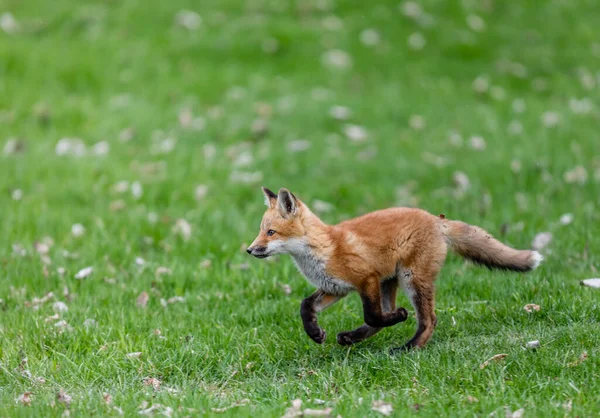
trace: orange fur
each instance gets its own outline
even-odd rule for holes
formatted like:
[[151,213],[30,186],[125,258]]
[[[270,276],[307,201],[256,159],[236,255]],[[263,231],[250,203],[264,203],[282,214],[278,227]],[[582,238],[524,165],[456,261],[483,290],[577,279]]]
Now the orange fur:
[[359,293],[363,302],[365,324],[355,330],[338,334],[338,343],[345,345],[355,343],[377,333],[383,327],[390,326],[407,319],[406,309],[394,307],[397,285],[403,287],[416,311],[418,324],[417,333],[403,348],[421,347],[428,341],[437,322],[434,303],[434,282],[446,258],[448,247],[467,258],[491,268],[525,271],[535,268],[541,259],[538,253],[530,251],[519,251],[506,246],[493,238],[483,229],[447,219],[442,215],[438,217],[420,209],[406,208],[393,208],[377,211],[331,226],[324,223],[288,190],[282,189],[276,194],[263,187],[268,208],[261,223],[260,233],[248,249],[248,253],[261,258],[276,254],[290,253],[304,275],[319,288],[313,295],[303,301],[301,313],[306,332],[315,342],[323,343],[326,334],[318,325],[315,314],[354,290]]

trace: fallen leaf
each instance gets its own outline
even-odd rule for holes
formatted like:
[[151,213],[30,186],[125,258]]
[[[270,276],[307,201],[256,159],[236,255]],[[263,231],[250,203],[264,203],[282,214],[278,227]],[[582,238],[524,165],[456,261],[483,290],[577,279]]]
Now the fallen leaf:
[[163,275],[169,275],[171,274],[171,270],[166,267],[162,266],[160,266],[156,269],[155,273],[155,277],[157,278]]
[[577,166],[574,168],[564,173],[564,178],[565,182],[570,184],[575,183],[584,184],[587,182],[588,176],[587,170],[582,166]]
[[72,225],[71,230],[72,235],[77,238],[82,236],[84,235],[86,230],[84,226],[82,224],[78,223]]
[[201,16],[197,13],[193,11],[187,10],[182,10],[176,13],[175,19],[175,23],[180,26],[186,29],[191,31],[196,30],[201,26],[202,20]]
[[175,224],[173,228],[173,232],[178,235],[182,237],[184,241],[188,241],[190,238],[192,234],[192,229],[190,224],[184,219],[178,219]]
[[531,313],[534,311],[539,312],[541,308],[540,307],[539,305],[535,304],[526,304],[523,309],[527,312],[530,313]]
[[54,326],[60,330],[62,332],[67,331],[71,331],[72,329],[72,328],[65,320],[61,320],[54,324]]
[[141,352],[133,352],[126,354],[126,357],[130,359],[137,359],[141,357],[143,353]]
[[0,17],[0,28],[6,33],[10,35],[16,33],[20,30],[20,24],[14,17],[10,12],[4,12]]
[[53,304],[53,309],[55,313],[63,313],[68,311],[68,307],[65,303],[58,301]]
[[197,185],[194,192],[194,197],[196,201],[200,201],[204,199],[208,192],[208,185],[204,185],[200,184],[202,185]]
[[174,394],[179,394],[180,392],[180,390],[175,388],[169,387],[165,387],[164,389],[167,393]]
[[292,293],[292,289],[291,288],[288,284],[282,284],[281,286],[283,291],[286,295],[290,295]]
[[54,315],[47,317],[44,320],[44,322],[48,323],[49,322],[55,321],[60,319],[60,315],[57,313],[54,314]]
[[346,69],[352,67],[353,61],[351,55],[344,51],[339,49],[332,49],[323,53],[321,59],[323,65],[328,68],[333,69]]
[[108,393],[103,393],[103,398],[104,402],[106,405],[110,405],[112,402],[112,396]]
[[69,290],[67,286],[64,286],[63,289],[63,296],[66,300],[71,301],[72,301],[72,297]]
[[453,180],[457,187],[457,188],[460,192],[464,192],[468,190],[470,187],[470,181],[468,177],[464,172],[458,171],[453,173]]
[[125,201],[121,199],[113,201],[112,201],[109,206],[109,209],[113,212],[119,211],[125,209],[126,205]]
[[486,143],[484,138],[480,136],[472,136],[469,140],[469,144],[472,149],[479,150],[485,150],[486,146]]
[[30,406],[32,401],[31,397],[32,393],[33,392],[25,392],[17,398],[16,399],[15,401],[24,405],[25,406]]
[[65,392],[62,388],[57,392],[56,396],[56,400],[68,408],[70,405],[72,401],[72,397]]
[[135,200],[139,200],[143,195],[143,188],[140,182],[136,181],[131,184],[130,188],[131,190],[132,196]]
[[365,141],[368,137],[368,132],[364,127],[357,125],[349,124],[344,127],[344,133],[348,139],[354,142],[361,142]]
[[145,308],[149,300],[149,294],[145,291],[143,291],[138,297],[136,301],[136,305],[141,308]]
[[51,299],[55,297],[53,292],[50,292],[41,298],[34,297],[30,302],[27,301],[24,303],[26,307],[33,307],[35,311],[35,309],[39,308],[39,305],[41,305],[47,302]]
[[292,401],[292,406],[286,409],[285,413],[282,418],[293,418],[302,416],[301,405],[302,407],[302,402],[300,399],[296,399]]
[[469,395],[467,397],[468,402],[471,403],[475,403],[479,402],[479,399],[473,396]]
[[568,225],[573,222],[574,216],[574,215],[570,213],[566,213],[568,214],[563,214],[560,218],[560,223],[563,225]]
[[567,364],[567,367],[575,367],[587,360],[588,356],[587,352],[585,351],[584,351],[577,360]]
[[147,403],[145,400],[144,402],[140,407],[140,409],[138,413],[140,415],[145,415],[152,416],[154,415],[156,411],[158,411],[164,407],[160,404],[154,404],[150,407],[146,409]]
[[480,365],[480,369],[484,369],[486,367],[493,361],[498,361],[503,359],[507,357],[509,355],[507,354],[498,354],[493,356],[484,362]]
[[148,386],[152,386],[155,391],[156,391],[160,390],[161,384],[160,380],[155,378],[147,377],[143,379],[143,381],[144,385]]
[[373,29],[366,29],[361,32],[359,36],[360,42],[364,45],[368,47],[372,47],[378,45],[380,42],[381,38],[379,32]]
[[329,111],[329,115],[333,118],[339,120],[347,120],[351,115],[351,111],[349,108],[342,106],[333,106]]
[[522,418],[525,412],[523,408],[521,408],[516,411],[511,413],[509,408],[506,412],[506,417],[509,418]]
[[93,270],[93,267],[87,267],[83,269],[82,269],[75,275],[75,279],[80,279],[78,280],[84,279],[88,277],[92,274]]
[[534,238],[531,245],[534,250],[539,251],[545,247],[551,242],[552,238],[552,233],[548,232],[541,232],[543,233],[538,233]]
[[391,404],[382,400],[374,400],[371,409],[382,414],[386,416],[390,416],[393,411],[393,408]]
[[83,324],[84,327],[89,330],[89,329],[94,328],[98,326],[98,324],[96,320],[91,318],[89,318],[85,320]]
[[583,286],[595,288],[600,288],[600,278],[594,278],[590,279],[586,279],[581,281],[580,284]]

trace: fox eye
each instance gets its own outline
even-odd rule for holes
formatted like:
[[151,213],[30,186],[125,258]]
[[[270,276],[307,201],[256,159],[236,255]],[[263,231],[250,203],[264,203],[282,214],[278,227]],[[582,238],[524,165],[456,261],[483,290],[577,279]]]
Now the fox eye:
[[268,230],[267,235],[270,236],[274,235],[276,231],[272,230]]

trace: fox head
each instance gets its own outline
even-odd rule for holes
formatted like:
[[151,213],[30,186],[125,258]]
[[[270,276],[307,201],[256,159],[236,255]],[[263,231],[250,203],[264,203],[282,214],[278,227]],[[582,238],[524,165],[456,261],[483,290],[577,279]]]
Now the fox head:
[[301,220],[304,211],[307,210],[303,203],[299,200],[288,190],[284,188],[280,189],[277,194],[262,186],[267,209],[262,219],[258,236],[247,249],[247,253],[258,258],[265,258],[277,254],[285,254],[299,252],[303,246],[303,237],[305,234],[305,229]]

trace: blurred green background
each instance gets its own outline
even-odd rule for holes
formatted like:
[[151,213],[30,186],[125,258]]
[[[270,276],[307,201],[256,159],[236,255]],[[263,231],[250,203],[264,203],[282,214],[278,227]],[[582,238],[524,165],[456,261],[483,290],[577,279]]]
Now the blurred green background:
[[[395,414],[474,416],[524,408],[526,416],[592,416],[600,410],[598,391],[599,292],[579,286],[578,280],[598,276],[600,179],[599,97],[600,69],[600,12],[596,1],[347,1],[75,1],[0,0],[0,416],[92,415],[133,415],[158,405],[146,414],[282,416],[292,399],[301,398],[307,408],[333,408],[333,416],[378,416],[371,408],[375,399],[391,403]],[[547,260],[541,269],[527,276],[487,272],[451,256],[438,281],[438,329],[427,349],[392,359],[385,353],[413,335],[413,319],[350,349],[337,346],[333,335],[363,322],[358,298],[349,298],[320,316],[330,336],[324,346],[315,346],[303,333],[298,314],[300,300],[312,291],[286,256],[272,262],[251,259],[242,251],[255,237],[263,210],[260,186],[288,188],[330,223],[393,205],[415,206],[484,227],[510,245],[529,249],[541,232],[552,239],[542,250]],[[481,362],[502,351],[508,359],[480,370]],[[534,353],[522,349],[532,339],[540,339],[543,348]],[[524,312],[525,303],[540,304],[540,312]],[[89,266],[92,272],[82,280],[74,277]],[[68,403],[60,388],[74,398]]]

